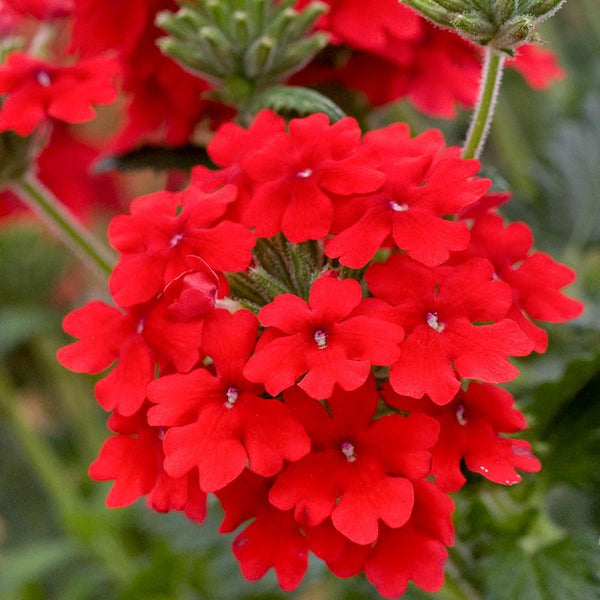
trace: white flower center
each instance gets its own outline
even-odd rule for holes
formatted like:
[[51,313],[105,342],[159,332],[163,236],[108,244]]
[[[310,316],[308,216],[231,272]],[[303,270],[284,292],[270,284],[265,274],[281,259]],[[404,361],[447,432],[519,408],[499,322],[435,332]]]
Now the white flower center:
[[142,318],[138,323],[136,330],[136,331],[138,335],[142,334],[143,331],[145,326],[145,319]]
[[354,462],[356,459],[355,449],[353,444],[349,442],[343,442],[340,447],[342,452],[346,458],[348,462]]
[[438,316],[435,312],[433,313],[427,313],[426,320],[428,325],[434,330],[439,333],[443,332],[446,326],[438,320]]
[[170,241],[170,247],[173,248],[179,244],[183,238],[183,234],[177,234],[173,236],[173,237]]
[[458,423],[462,426],[466,425],[467,421],[465,417],[465,409],[464,405],[460,404],[457,408],[456,412],[456,416]]
[[302,179],[310,177],[313,173],[313,170],[309,168],[306,169],[297,173],[297,177]]
[[52,82],[50,77],[48,73],[42,70],[38,72],[37,77],[37,81],[40,85],[44,87],[48,87],[50,86]]
[[394,211],[397,212],[403,212],[408,211],[409,207],[408,205],[404,203],[400,204],[396,202],[392,199],[389,203],[390,208]]
[[314,339],[316,344],[319,349],[325,349],[327,346],[327,335],[325,331],[321,330],[317,330],[314,334]]
[[235,404],[238,398],[239,393],[238,392],[237,388],[233,387],[229,387],[226,393],[227,402],[226,400],[225,406],[228,408],[232,408]]

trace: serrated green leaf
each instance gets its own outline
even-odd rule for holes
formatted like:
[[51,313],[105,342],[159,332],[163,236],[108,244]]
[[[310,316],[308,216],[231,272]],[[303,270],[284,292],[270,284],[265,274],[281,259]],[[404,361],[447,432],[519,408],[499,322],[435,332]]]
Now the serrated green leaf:
[[95,173],[103,173],[117,170],[128,171],[149,168],[157,171],[173,169],[189,170],[197,165],[203,165],[212,168],[216,167],[209,157],[205,148],[189,144],[184,146],[173,148],[146,146],[121,155],[113,155],[103,158],[95,164],[94,169]]
[[270,88],[254,99],[251,105],[250,112],[255,113],[264,108],[268,108],[285,115],[298,115],[302,116],[314,113],[325,113],[333,123],[347,116],[332,100],[314,90],[302,87],[278,85]]

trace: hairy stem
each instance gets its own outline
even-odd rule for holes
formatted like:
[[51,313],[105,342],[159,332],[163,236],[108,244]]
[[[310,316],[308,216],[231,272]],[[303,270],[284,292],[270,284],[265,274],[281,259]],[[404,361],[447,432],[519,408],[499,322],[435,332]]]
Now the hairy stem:
[[463,159],[477,158],[480,156],[490,129],[501,81],[505,57],[488,45],[486,52],[482,80],[477,104],[463,149]]
[[62,239],[89,267],[104,276],[111,274],[115,261],[111,251],[80,223],[60,201],[40,182],[34,176],[30,175],[12,184],[13,191],[31,207]]

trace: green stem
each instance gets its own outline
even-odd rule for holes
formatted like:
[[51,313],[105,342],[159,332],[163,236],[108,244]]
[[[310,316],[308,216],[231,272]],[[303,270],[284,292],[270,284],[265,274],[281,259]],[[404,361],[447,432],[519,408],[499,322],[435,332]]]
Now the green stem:
[[91,234],[46,187],[33,176],[30,175],[12,184],[13,190],[21,198],[48,224],[60,235],[65,243],[71,247],[87,265],[104,276],[110,275],[115,261],[111,251]]
[[7,374],[0,370],[0,414],[5,418],[47,492],[59,517],[67,530],[78,536],[85,547],[90,549],[93,554],[102,561],[115,580],[126,583],[133,577],[136,571],[116,534],[97,525],[93,511],[78,494],[75,483],[64,468],[53,449],[26,421],[19,410],[17,393]]
[[463,159],[479,158],[486,141],[492,121],[501,81],[505,57],[488,45],[486,50],[482,81],[478,101],[471,123],[463,149]]

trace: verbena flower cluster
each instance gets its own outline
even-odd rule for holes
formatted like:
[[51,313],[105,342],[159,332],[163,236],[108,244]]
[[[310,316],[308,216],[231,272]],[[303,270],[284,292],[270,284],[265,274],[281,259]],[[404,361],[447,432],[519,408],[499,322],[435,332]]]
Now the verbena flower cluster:
[[97,401],[109,412],[112,433],[89,470],[93,479],[115,481],[106,501],[111,508],[129,505],[143,495],[155,511],[181,511],[200,524],[205,518],[208,493],[216,496],[224,512],[221,533],[238,531],[232,549],[246,578],[256,580],[273,567],[284,590],[294,589],[304,576],[310,551],[340,578],[363,573],[384,597],[400,597],[410,580],[429,592],[441,588],[448,545],[453,544],[451,493],[465,484],[464,467],[498,484],[511,485],[521,480],[517,471],[537,471],[541,466],[527,441],[509,436],[527,427],[510,394],[497,385],[518,375],[509,358],[546,350],[547,338],[537,321],[561,322],[579,315],[582,305],[560,291],[574,279],[573,271],[532,248],[532,233],[524,223],[507,224],[496,209],[508,196],[489,192],[491,181],[478,177],[479,162],[461,159],[458,147],[447,147],[439,130],[412,137],[405,125],[392,125],[363,135],[352,117],[331,124],[323,113],[287,122],[270,111],[261,111],[247,129],[232,123],[222,125],[207,149],[218,170],[196,167],[185,191],[153,193],[134,200],[128,214],[113,218],[108,235],[120,257],[109,283],[115,306],[96,300],[66,316],[63,328],[78,340],[59,351],[59,362],[77,372],[104,373],[96,386]]

